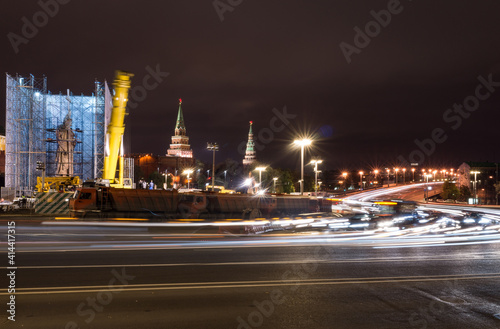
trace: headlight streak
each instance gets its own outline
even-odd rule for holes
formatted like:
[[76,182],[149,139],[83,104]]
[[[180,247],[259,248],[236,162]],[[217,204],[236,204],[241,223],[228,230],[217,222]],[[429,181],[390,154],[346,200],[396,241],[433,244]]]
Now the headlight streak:
[[500,242],[500,234],[496,231],[490,230],[478,235],[471,232],[459,234],[453,233],[425,235],[426,232],[422,232],[418,235],[407,234],[402,231],[378,233],[371,231],[324,235],[299,235],[255,237],[249,240],[233,239],[226,240],[230,237],[225,235],[224,240],[198,241],[181,240],[175,241],[145,241],[141,242],[135,241],[131,243],[127,241],[106,241],[92,242],[88,245],[38,245],[30,243],[20,246],[19,252],[50,252],[83,251],[136,250],[159,249],[209,249],[253,248],[260,248],[316,245],[320,243],[325,245],[352,246],[367,246],[375,248],[394,247],[418,247],[479,244]]
[[381,196],[394,193],[398,193],[403,191],[417,187],[424,187],[427,185],[443,184],[443,182],[436,182],[431,184],[421,183],[404,186],[391,188],[385,188],[379,189],[375,191],[366,192],[351,196],[350,196],[345,199],[354,200],[365,201]]
[[[67,246],[68,249],[77,248],[85,250],[105,250],[121,248],[132,249],[154,248],[158,249],[165,248],[202,248],[263,247],[284,246],[289,244],[306,246],[319,240],[326,244],[349,245],[367,245],[376,248],[419,247],[455,245],[466,245],[490,243],[498,243],[500,238],[500,209],[454,205],[428,205],[420,205],[417,209],[420,219],[417,221],[425,226],[409,227],[402,230],[392,225],[404,222],[413,216],[407,216],[395,218],[391,221],[380,221],[375,223],[378,229],[368,229],[373,222],[361,220],[352,224],[345,218],[332,218],[339,215],[333,215],[328,218],[290,218],[237,221],[226,220],[215,222],[168,222],[164,223],[138,222],[66,222],[42,222],[46,225],[92,226],[96,229],[101,226],[146,228],[153,227],[193,227],[210,226],[214,227],[233,226],[264,226],[269,225],[294,228],[323,227],[328,231],[338,231],[331,235],[316,232],[316,238],[311,238],[299,232],[297,239],[278,237],[270,238],[269,233],[261,240],[252,239],[243,243],[236,241],[223,241],[193,242],[181,241],[173,243],[158,243],[158,241],[136,241],[128,246],[127,241],[113,241],[112,244],[100,241],[89,246]],[[377,195],[387,194],[387,191],[377,191],[349,197],[346,201],[346,205],[332,206],[332,209],[345,210],[349,208],[347,204],[359,208],[354,208],[354,212],[365,213],[372,203],[364,201]],[[434,215],[430,216],[429,211],[433,211],[450,216],[437,219]],[[425,184],[416,184],[409,186],[400,187],[402,190]],[[360,230],[358,231],[348,230],[351,228]],[[52,248],[63,248],[56,245]],[[461,217],[460,221],[453,218]],[[309,236],[314,233],[310,231]]]

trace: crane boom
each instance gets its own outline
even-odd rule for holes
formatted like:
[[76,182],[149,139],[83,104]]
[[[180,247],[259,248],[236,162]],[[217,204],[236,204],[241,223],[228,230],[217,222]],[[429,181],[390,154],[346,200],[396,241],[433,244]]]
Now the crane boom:
[[[126,113],[126,107],[128,99],[128,93],[131,83],[132,73],[117,70],[115,73],[115,79],[113,83],[115,94],[113,100],[113,105],[110,122],[107,128],[106,141],[106,146],[103,173],[103,179],[107,179],[113,185],[119,187],[119,186],[123,187],[123,166],[124,162],[123,153],[123,138],[125,126],[124,121]],[[119,176],[116,180],[116,171],[118,162],[119,164]]]

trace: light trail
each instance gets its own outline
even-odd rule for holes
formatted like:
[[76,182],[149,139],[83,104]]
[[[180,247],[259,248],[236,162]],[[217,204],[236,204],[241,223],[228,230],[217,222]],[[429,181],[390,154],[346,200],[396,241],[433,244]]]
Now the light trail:
[[[169,263],[123,264],[102,264],[80,265],[51,265],[29,266],[18,266],[17,269],[55,269],[78,268],[116,268],[155,267],[195,267],[199,266],[203,267],[210,266],[246,266],[261,265],[276,266],[313,263],[324,264],[366,263],[390,263],[409,262],[450,261],[455,261],[459,260],[463,261],[474,260],[500,260],[500,252],[498,253],[483,254],[481,253],[472,253],[465,256],[456,256],[450,257],[448,254],[403,257],[379,257],[361,258],[339,259],[312,260],[308,258],[299,260],[271,261],[221,262],[207,262],[185,263]],[[0,269],[7,269],[7,267],[0,267]]]
[[420,183],[408,185],[393,187],[378,189],[375,191],[369,191],[363,192],[347,197],[346,199],[350,200],[365,201],[369,200],[386,195],[389,195],[404,192],[411,189],[415,189],[417,190],[426,186],[439,185],[444,183],[442,182],[433,182],[431,183]]
[[182,239],[167,241],[158,240],[138,241],[83,241],[64,243],[54,243],[48,242],[38,243],[21,241],[16,244],[17,252],[24,253],[93,251],[154,250],[178,249],[255,248],[323,246],[367,246],[371,247],[402,246],[419,246],[423,247],[449,245],[495,243],[500,242],[500,234],[495,230],[483,230],[475,232],[471,231],[448,232],[440,234],[430,234],[429,230],[417,230],[385,232],[368,231],[351,233],[304,235],[295,236],[291,235],[283,236],[278,235],[253,237],[249,239],[233,238],[209,239],[211,241]]
[[[448,275],[414,276],[381,277],[318,279],[271,280],[253,281],[236,281],[214,282],[175,283],[153,284],[137,284],[105,286],[83,286],[61,287],[27,288],[20,288],[16,289],[16,295],[37,295],[79,293],[95,293],[105,291],[118,291],[122,292],[139,291],[180,290],[205,289],[247,288],[264,287],[291,286],[337,285],[360,284],[372,284],[414,282],[430,282],[460,280],[496,280],[500,279],[500,273],[488,273],[486,274],[470,274]],[[0,295],[7,295],[8,293],[1,289]]]

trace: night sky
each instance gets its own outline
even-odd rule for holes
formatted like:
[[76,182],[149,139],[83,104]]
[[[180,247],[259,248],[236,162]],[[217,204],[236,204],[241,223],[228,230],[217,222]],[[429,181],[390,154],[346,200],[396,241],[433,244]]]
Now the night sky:
[[[195,157],[210,163],[211,153],[205,149],[207,142],[218,142],[221,147],[216,159],[243,159],[237,148],[246,141],[249,121],[254,120],[254,132],[259,143],[258,159],[270,165],[298,169],[300,153],[289,145],[298,136],[312,136],[315,141],[307,156],[319,156],[325,160],[324,168],[351,167],[363,168],[414,160],[430,165],[443,164],[457,165],[464,161],[500,161],[499,141],[500,77],[500,1],[469,1],[394,0],[388,1],[336,1],[326,0],[248,1],[244,0],[130,1],[61,0],[56,12],[43,23],[42,7],[35,1],[9,1],[2,10],[1,31],[3,36],[0,63],[3,73],[46,75],[51,93],[65,92],[68,87],[74,94],[92,94],[95,80],[112,82],[116,68],[134,73],[133,86],[155,85],[128,115],[126,129],[129,133],[131,153],[165,154],[174,130],[179,98],[183,99],[184,118]],[[35,15],[41,22],[36,35],[24,38],[22,30],[26,21],[32,22]],[[156,69],[163,73],[155,79],[143,79]],[[24,40],[13,46],[9,32]],[[468,108],[453,112],[453,104],[463,105]],[[421,151],[414,140],[422,141],[426,153]],[[288,116],[283,119],[284,107]],[[3,92],[0,101],[5,104]],[[433,136],[437,142],[428,142]]]

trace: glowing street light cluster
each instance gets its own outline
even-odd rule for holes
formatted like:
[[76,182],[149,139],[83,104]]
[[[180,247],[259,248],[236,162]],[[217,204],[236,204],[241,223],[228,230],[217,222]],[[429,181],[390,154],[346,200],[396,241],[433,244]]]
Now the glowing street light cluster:
[[212,151],[213,153],[213,157],[212,176],[212,191],[216,190],[215,189],[215,152],[219,150],[219,146],[218,143],[207,143],[207,150]]
[[190,176],[194,171],[191,169],[187,169],[182,172],[184,173],[182,174],[187,175],[188,185],[188,189],[190,189]]
[[259,171],[259,191],[263,190],[262,189],[261,187],[262,185],[262,171],[264,171],[268,168],[266,167],[256,167],[255,170]]
[[304,173],[304,147],[312,144],[312,140],[308,139],[303,139],[299,140],[295,140],[294,143],[294,144],[300,146],[301,148],[301,171],[300,190],[300,194],[303,195],[303,191]]
[[320,160],[313,160],[309,163],[312,164],[314,164],[315,180],[315,195],[317,195],[318,189],[318,164],[320,164],[324,161]]
[[481,174],[480,173],[479,171],[470,171],[470,174],[474,174],[474,204],[477,204],[477,198],[478,200],[477,191],[477,174]]

